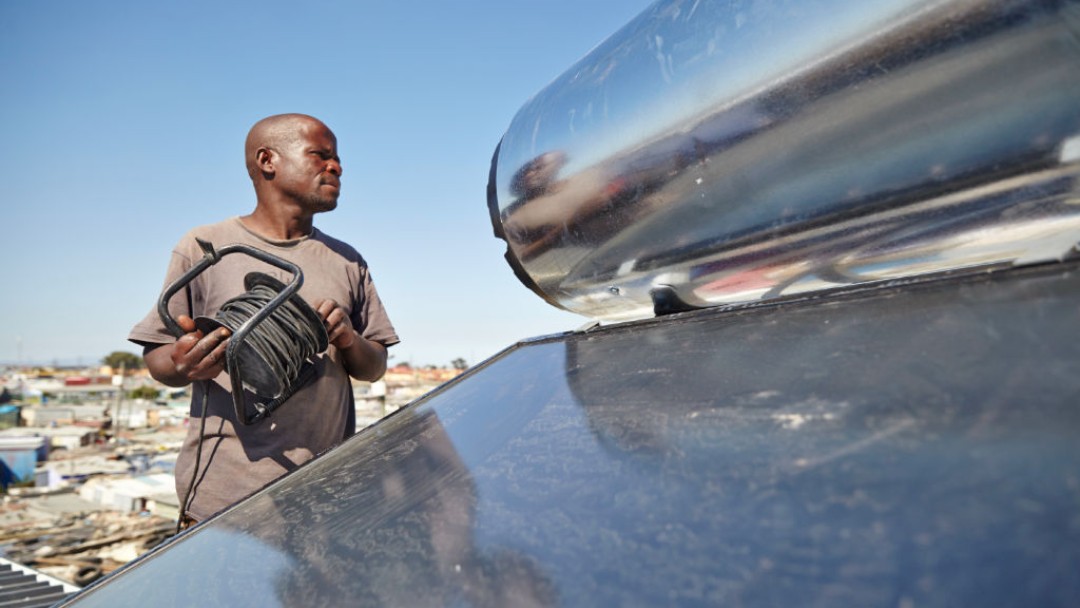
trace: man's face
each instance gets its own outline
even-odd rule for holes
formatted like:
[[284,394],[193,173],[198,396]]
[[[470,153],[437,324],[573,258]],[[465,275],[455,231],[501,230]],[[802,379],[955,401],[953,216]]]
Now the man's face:
[[336,208],[340,189],[341,164],[337,152],[336,137],[325,125],[311,122],[298,127],[298,137],[293,141],[279,146],[274,181],[278,190],[295,200],[305,209],[313,213],[329,211]]

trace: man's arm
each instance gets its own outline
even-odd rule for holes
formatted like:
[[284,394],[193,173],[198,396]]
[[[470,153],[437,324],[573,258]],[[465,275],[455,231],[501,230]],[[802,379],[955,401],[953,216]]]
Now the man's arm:
[[343,362],[348,373],[354,378],[373,382],[382,378],[386,371],[387,355],[386,347],[379,343],[362,338],[350,326],[349,330],[355,337],[353,345],[345,349],[340,349],[343,355]]
[[171,344],[148,346],[144,349],[144,359],[151,376],[156,380],[168,386],[178,387],[185,386],[196,380],[208,380],[214,378],[224,370],[225,360],[225,352],[230,332],[225,328],[218,329],[207,335],[196,329],[194,321],[186,315],[180,315],[176,320],[186,333],[175,342]]
[[341,352],[344,366],[348,374],[357,380],[376,381],[385,374],[387,359],[386,347],[381,344],[361,337],[354,329],[351,321],[345,311],[332,300],[327,299],[320,302],[316,310],[325,323],[330,342]]

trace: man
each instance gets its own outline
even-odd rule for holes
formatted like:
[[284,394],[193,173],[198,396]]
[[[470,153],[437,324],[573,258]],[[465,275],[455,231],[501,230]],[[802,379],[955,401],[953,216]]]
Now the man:
[[246,167],[255,187],[256,205],[253,213],[189,231],[174,249],[165,284],[170,285],[204,256],[195,238],[210,242],[217,249],[233,243],[247,244],[298,265],[305,274],[300,294],[322,318],[329,336],[330,348],[312,358],[315,376],[302,385],[271,417],[249,426],[236,420],[228,375],[224,373],[228,329],[220,328],[205,334],[195,328],[194,316],[212,317],[225,301],[245,292],[244,275],[257,270],[288,283],[290,274],[242,253],[226,256],[194,279],[169,302],[170,313],[186,333],[178,339],[169,334],[155,309],[131,331],[128,339],[143,346],[147,368],[155,379],[169,386],[183,386],[194,382],[191,415],[205,418],[191,425],[175,466],[176,485],[185,524],[204,520],[342,441],[355,431],[355,413],[349,377],[373,381],[385,374],[388,347],[399,341],[381,303],[363,258],[350,246],[319,231],[313,225],[313,215],[336,209],[342,171],[335,135],[319,120],[299,113],[267,117],[252,126],[245,144]]

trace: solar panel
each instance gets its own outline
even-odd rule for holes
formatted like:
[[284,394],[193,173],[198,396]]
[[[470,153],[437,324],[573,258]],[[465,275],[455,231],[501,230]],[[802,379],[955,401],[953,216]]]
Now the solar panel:
[[830,299],[795,300],[733,310],[708,310],[523,342],[133,565],[79,597],[72,606],[115,606],[133,598],[153,606],[493,605],[1075,605],[1080,595],[1074,568],[1080,559],[1076,513],[1080,512],[1080,373],[1080,346],[1068,330],[1077,320],[1080,274],[1072,265],[847,293]]

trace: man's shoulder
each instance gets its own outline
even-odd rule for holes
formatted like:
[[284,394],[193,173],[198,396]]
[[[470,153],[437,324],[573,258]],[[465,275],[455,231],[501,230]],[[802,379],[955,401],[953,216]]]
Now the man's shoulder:
[[193,237],[197,237],[204,240],[213,239],[229,238],[235,240],[246,232],[236,217],[231,217],[214,223],[198,226],[190,229],[184,238],[189,240]]
[[242,231],[237,219],[233,217],[218,222],[201,225],[191,228],[182,236],[179,242],[182,246],[191,243],[194,247],[194,238],[213,241],[225,238],[233,238]]
[[188,230],[180,239],[175,248],[175,252],[188,257],[201,257],[203,254],[195,239],[207,242],[217,248],[244,240],[245,232],[242,226],[235,216],[218,222],[197,226]]
[[340,256],[349,262],[358,264],[363,267],[367,267],[367,264],[362,255],[351,245],[341,240],[331,236],[316,228],[313,233],[311,238],[336,254]]

